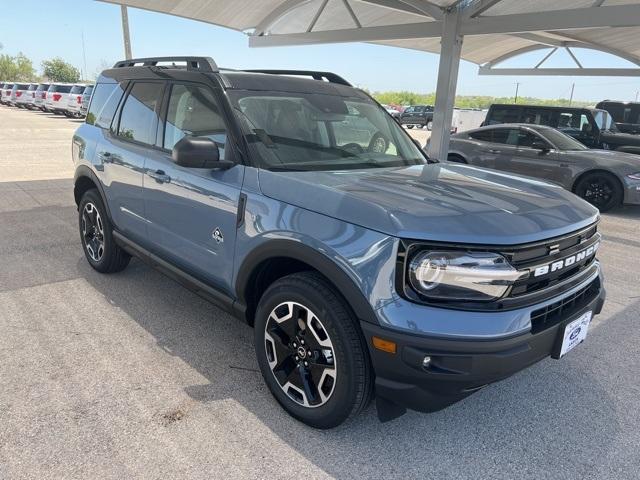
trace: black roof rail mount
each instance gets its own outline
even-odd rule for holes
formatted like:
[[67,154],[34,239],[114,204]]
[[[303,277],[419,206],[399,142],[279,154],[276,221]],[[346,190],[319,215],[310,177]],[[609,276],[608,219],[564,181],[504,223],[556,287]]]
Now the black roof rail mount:
[[288,70],[256,69],[251,69],[247,70],[243,70],[244,72],[255,73],[259,73],[280,75],[303,76],[311,77],[316,80],[325,80],[329,82],[348,86],[352,86],[349,82],[342,77],[334,73],[330,72],[300,70]]
[[206,72],[218,72],[219,70],[217,65],[213,59],[209,57],[179,56],[173,56],[169,57],[160,57],[138,58],[119,61],[115,64],[113,68],[120,68],[140,66],[157,66],[158,63],[162,62],[173,63],[182,62],[186,63],[186,70]]

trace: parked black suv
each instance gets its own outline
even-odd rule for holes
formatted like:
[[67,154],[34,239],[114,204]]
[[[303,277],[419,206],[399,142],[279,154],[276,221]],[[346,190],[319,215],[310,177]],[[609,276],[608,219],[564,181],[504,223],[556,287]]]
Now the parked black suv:
[[407,125],[407,128],[413,128],[414,126],[422,128],[427,127],[430,131],[432,127],[434,109],[433,106],[427,105],[416,105],[414,106],[410,106],[405,109],[400,116],[399,120],[402,125]]
[[618,129],[623,133],[636,134],[640,134],[640,103],[634,102],[624,102],[618,101],[606,100],[597,104],[595,108],[606,110],[612,117]]
[[640,137],[619,132],[610,114],[605,110],[590,108],[558,107],[527,105],[493,104],[489,109],[487,116],[483,125],[510,123],[524,123],[544,125],[553,127],[575,138],[589,148],[624,151],[630,153],[640,154]]

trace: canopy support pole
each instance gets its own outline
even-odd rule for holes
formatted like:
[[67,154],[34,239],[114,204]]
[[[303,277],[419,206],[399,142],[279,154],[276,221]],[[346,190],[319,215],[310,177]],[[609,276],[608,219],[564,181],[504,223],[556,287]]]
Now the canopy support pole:
[[463,37],[460,33],[460,10],[452,9],[444,14],[438,75],[435,106],[433,120],[433,126],[428,154],[431,159],[446,160],[448,151],[453,112],[455,101],[457,81]]
[[130,37],[129,22],[128,17],[127,6],[121,4],[121,15],[123,35],[123,41],[125,53],[125,59],[128,60],[132,59],[132,54]]

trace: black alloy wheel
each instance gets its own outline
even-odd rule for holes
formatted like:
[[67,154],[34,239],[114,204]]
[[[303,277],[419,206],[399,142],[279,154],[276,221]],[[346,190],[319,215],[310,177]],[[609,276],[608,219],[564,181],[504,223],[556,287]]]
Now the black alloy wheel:
[[594,172],[583,177],[578,183],[575,188],[575,193],[582,198],[603,212],[610,210],[620,204],[622,200],[622,192],[618,181],[610,174],[603,172]]

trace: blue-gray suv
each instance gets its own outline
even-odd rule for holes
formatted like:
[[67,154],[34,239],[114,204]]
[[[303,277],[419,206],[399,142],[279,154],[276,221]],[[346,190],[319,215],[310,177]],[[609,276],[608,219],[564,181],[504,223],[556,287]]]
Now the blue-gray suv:
[[257,361],[269,389],[283,408],[296,418],[316,428],[333,428],[362,410],[375,395],[379,418],[384,421],[397,417],[408,408],[426,412],[441,409],[546,357],[560,358],[585,339],[591,318],[602,310],[605,294],[596,253],[600,242],[598,210],[559,186],[476,167],[430,161],[382,106],[338,76],[329,72],[223,70],[207,57],[172,57],[121,61],[101,74],[94,88],[86,120],[74,134],[75,193],[82,244],[88,262],[97,272],[110,273],[123,270],[134,254],[254,326]]

